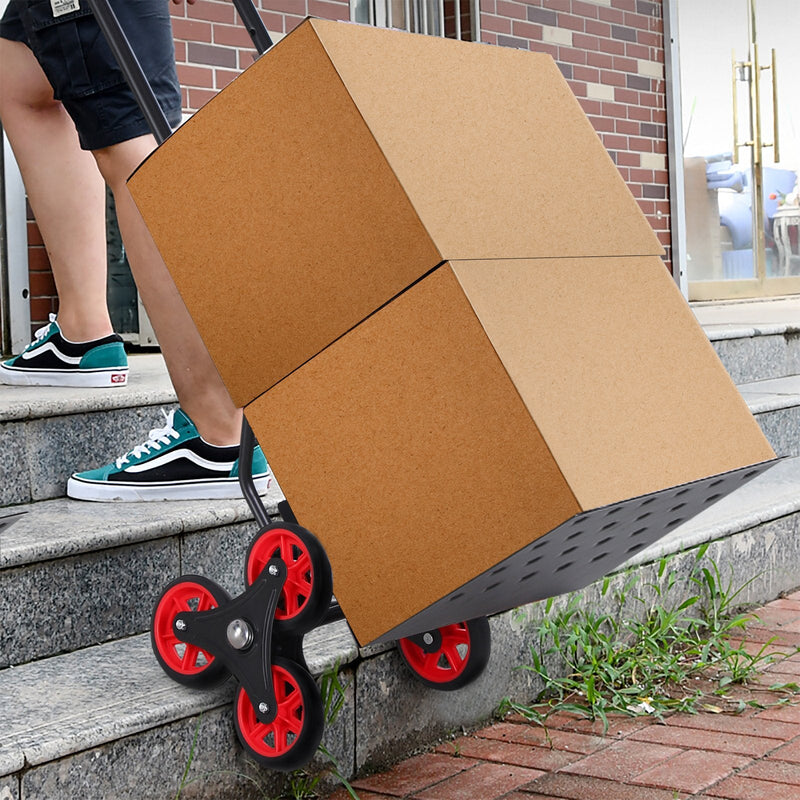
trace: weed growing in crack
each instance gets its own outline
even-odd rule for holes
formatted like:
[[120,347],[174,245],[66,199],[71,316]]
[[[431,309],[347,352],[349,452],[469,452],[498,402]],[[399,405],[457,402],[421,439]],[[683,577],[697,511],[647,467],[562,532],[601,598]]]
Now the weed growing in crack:
[[[613,611],[600,612],[577,593],[570,596],[564,608],[558,609],[555,599],[546,600],[544,618],[536,627],[530,664],[520,667],[537,675],[545,685],[535,705],[530,706],[505,699],[499,712],[515,712],[542,725],[554,711],[570,711],[601,722],[606,731],[609,713],[646,714],[661,719],[666,712],[723,712],[720,702],[736,712],[754,703],[729,697],[732,686],[747,683],[760,669],[786,654],[772,652],[773,638],[753,653],[747,651],[744,628],[753,617],[736,609],[752,580],[734,589],[732,578],[725,581],[717,564],[705,557],[708,546],[700,547],[687,577],[670,567],[672,556],[660,560],[655,581],[643,583],[639,574],[629,573],[621,589],[613,592]],[[786,693],[783,702],[799,688],[793,684],[778,684],[768,688]],[[611,593],[612,579],[606,577],[600,591],[604,599]]]

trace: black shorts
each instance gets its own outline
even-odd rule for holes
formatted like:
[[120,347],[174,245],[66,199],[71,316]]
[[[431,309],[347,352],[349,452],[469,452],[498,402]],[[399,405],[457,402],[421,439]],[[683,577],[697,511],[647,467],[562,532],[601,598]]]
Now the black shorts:
[[[80,8],[55,16],[53,6],[70,9],[78,5],[76,0],[11,0],[0,22],[0,37],[24,43],[32,50],[54,90],[55,98],[61,101],[75,123],[82,149],[99,149],[149,133],[150,129],[85,0],[79,0]],[[176,72],[173,39],[167,0],[111,0],[111,4],[171,125],[176,126],[181,120],[181,94]]]

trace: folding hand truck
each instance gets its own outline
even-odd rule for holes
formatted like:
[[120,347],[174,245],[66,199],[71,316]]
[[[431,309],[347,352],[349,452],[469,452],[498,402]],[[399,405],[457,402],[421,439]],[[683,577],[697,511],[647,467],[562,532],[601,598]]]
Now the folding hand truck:
[[[257,761],[270,768],[289,772],[309,762],[320,744],[325,720],[319,689],[307,669],[302,650],[303,636],[315,627],[344,619],[344,613],[333,598],[332,570],[324,549],[313,534],[298,524],[286,500],[278,505],[283,522],[271,522],[255,487],[251,471],[255,438],[247,419],[243,420],[239,460],[239,481],[244,496],[260,528],[249,547],[245,565],[245,591],[234,599],[215,582],[201,575],[185,575],[168,584],[156,602],[152,618],[151,639],[154,654],[167,675],[183,685],[206,688],[233,675],[239,683],[234,700],[234,725],[244,749]],[[400,654],[414,675],[428,687],[452,691],[470,683],[481,674],[489,660],[491,645],[488,619],[483,617],[412,635],[397,642]],[[159,144],[173,132],[107,0],[88,0],[96,18]],[[273,44],[251,0],[232,0],[260,55]]]

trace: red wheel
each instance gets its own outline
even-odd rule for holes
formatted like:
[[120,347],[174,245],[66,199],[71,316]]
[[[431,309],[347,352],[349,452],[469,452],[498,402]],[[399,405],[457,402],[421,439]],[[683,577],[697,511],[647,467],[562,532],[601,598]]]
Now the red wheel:
[[483,617],[473,620],[449,625],[423,635],[431,640],[414,641],[408,638],[400,639],[398,645],[401,655],[414,675],[425,685],[442,690],[454,690],[469,684],[481,674],[489,660],[491,648],[491,639],[488,619]]
[[151,629],[151,643],[154,654],[165,672],[177,682],[196,687],[206,687],[222,681],[228,674],[224,666],[209,653],[196,646],[179,641],[173,629],[173,623],[177,615],[189,611],[203,611],[215,608],[229,601],[230,597],[224,589],[209,579],[195,575],[186,575],[172,582],[163,591],[154,608]]
[[276,718],[269,724],[259,721],[250,699],[240,685],[235,698],[234,721],[237,734],[243,746],[257,761],[270,768],[283,771],[291,771],[308,763],[316,752],[322,737],[324,722],[324,712],[319,690],[308,672],[295,662],[278,658],[273,662],[272,675],[278,706]]
[[324,550],[316,538],[307,530],[292,523],[277,523],[266,528],[255,537],[248,551],[245,570],[246,585],[252,585],[271,558],[280,558],[287,566],[287,576],[276,611],[275,623],[278,630],[297,632],[310,630],[320,621],[330,604],[332,593],[332,578],[330,564]]

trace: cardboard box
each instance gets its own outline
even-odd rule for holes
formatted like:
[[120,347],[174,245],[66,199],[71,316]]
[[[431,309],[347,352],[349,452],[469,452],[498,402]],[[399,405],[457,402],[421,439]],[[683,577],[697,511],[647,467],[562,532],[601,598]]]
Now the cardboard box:
[[[321,539],[332,562],[337,597],[360,643],[406,635],[576,588],[603,574],[766,467],[774,455],[659,258],[660,245],[549,56],[312,19],[304,23],[235,81],[160,148],[130,180],[131,190],[232,395],[242,406],[298,519]],[[167,185],[185,201],[179,210]]]

